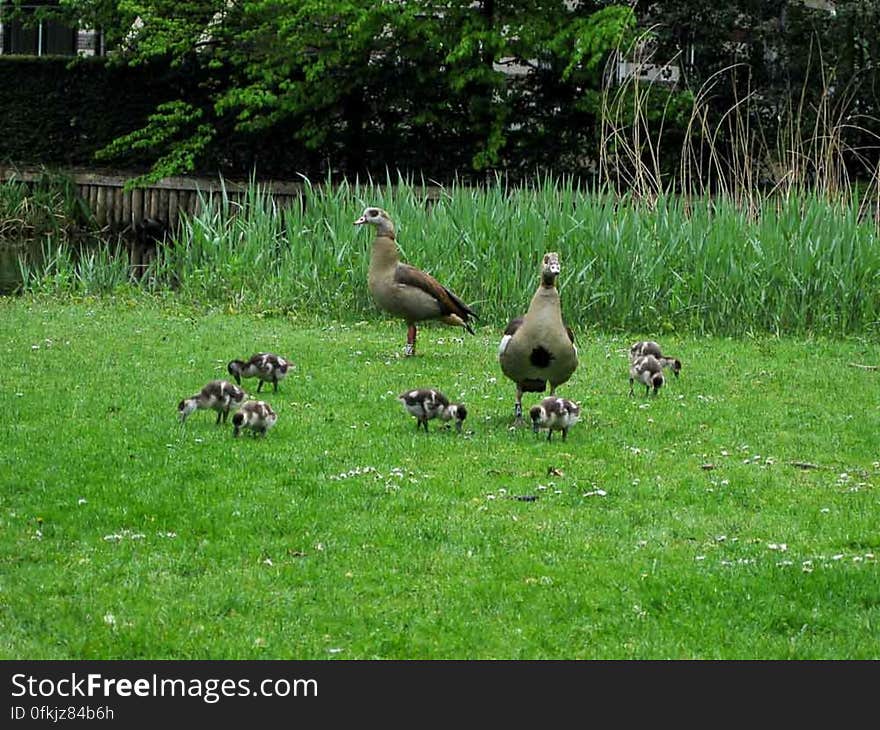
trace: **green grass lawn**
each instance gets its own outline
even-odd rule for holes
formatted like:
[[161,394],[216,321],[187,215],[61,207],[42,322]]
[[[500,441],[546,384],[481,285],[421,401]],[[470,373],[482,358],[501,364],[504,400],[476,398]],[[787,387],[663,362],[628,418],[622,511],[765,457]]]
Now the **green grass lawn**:
[[[581,366],[560,394],[582,402],[583,417],[565,443],[510,428],[514,391],[497,366],[498,325],[480,328],[474,338],[437,325],[421,329],[418,357],[404,360],[405,325],[380,319],[350,324],[189,311],[144,299],[57,304],[41,300],[8,299],[0,303],[2,438],[0,442],[0,657],[8,659],[154,658],[880,658],[880,372],[851,366],[880,363],[878,343],[860,340],[722,339],[669,335],[659,338],[669,353],[683,359],[683,373],[655,398],[630,397],[625,349],[648,332],[617,335],[579,331]],[[263,393],[280,417],[265,439],[232,438],[232,426],[216,427],[213,412],[196,412],[181,428],[175,405],[213,378],[225,377],[227,361],[262,349],[290,356],[297,365],[277,394]],[[419,434],[394,395],[419,385],[436,387],[470,408],[464,435],[437,428]]]

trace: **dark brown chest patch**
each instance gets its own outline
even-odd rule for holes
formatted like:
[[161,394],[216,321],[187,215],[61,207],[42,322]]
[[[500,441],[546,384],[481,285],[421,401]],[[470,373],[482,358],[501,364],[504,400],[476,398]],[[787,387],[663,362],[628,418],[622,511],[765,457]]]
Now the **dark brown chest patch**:
[[529,359],[531,364],[536,367],[541,368],[547,368],[555,357],[548,350],[542,346],[538,346],[532,350]]

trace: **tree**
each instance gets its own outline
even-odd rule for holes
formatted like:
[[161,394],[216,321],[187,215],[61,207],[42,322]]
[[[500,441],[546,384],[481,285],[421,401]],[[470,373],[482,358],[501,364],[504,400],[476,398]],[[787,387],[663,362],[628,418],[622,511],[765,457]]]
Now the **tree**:
[[[516,164],[551,163],[565,151],[589,157],[604,60],[636,23],[630,7],[602,1],[522,0],[207,0],[183,3],[170,0],[62,0],[61,11],[67,16],[104,28],[114,49],[112,62],[138,65],[161,61],[186,70],[194,84],[156,109],[147,126],[113,142],[104,153],[105,157],[132,146],[155,152],[154,178],[198,168],[209,150],[235,135],[240,140],[285,139],[327,158],[346,173],[381,172],[388,167],[413,168],[432,144],[438,151],[438,167],[447,172],[464,169],[484,171]],[[267,164],[255,143],[251,152],[254,165]]]

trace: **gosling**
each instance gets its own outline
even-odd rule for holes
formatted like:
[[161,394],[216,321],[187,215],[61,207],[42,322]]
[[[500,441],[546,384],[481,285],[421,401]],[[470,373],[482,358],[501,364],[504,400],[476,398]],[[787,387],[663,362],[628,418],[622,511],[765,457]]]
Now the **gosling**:
[[640,341],[633,344],[630,349],[630,361],[632,362],[638,357],[650,355],[656,358],[660,364],[662,368],[671,370],[676,378],[679,376],[682,366],[681,361],[676,358],[664,356],[658,343],[654,341]]
[[658,394],[659,389],[664,385],[665,380],[663,374],[662,367],[658,359],[652,355],[638,356],[632,362],[630,368],[630,396],[633,396],[634,381],[638,381],[644,384],[646,388],[646,395],[650,394],[652,387],[654,396]]
[[456,430],[461,433],[463,421],[467,418],[467,410],[464,404],[451,403],[440,391],[432,389],[418,389],[401,393],[397,399],[402,403],[406,411],[415,417],[417,430],[423,426],[426,433],[428,432],[428,421],[437,418],[444,422],[454,421]]
[[250,429],[255,437],[260,436],[265,437],[268,430],[274,426],[277,420],[277,415],[268,403],[261,401],[249,401],[242,406],[232,419],[233,427],[233,436],[238,437],[242,429]]
[[538,433],[539,429],[544,428],[548,430],[548,442],[552,440],[553,431],[562,431],[562,440],[566,441],[568,430],[580,420],[580,405],[567,399],[551,396],[542,400],[540,404],[532,407],[529,412],[534,433]]
[[247,398],[246,392],[236,385],[224,380],[214,380],[205,385],[199,393],[180,401],[178,405],[178,412],[181,423],[185,423],[188,416],[196,410],[212,409],[218,412],[216,424],[220,424],[221,420],[225,423],[230,410],[238,409]]
[[248,361],[234,360],[228,363],[227,370],[240,386],[242,378],[258,377],[259,381],[256,392],[260,393],[264,382],[271,382],[273,386],[273,392],[278,392],[278,383],[286,377],[292,365],[284,358],[272,353],[256,353]]

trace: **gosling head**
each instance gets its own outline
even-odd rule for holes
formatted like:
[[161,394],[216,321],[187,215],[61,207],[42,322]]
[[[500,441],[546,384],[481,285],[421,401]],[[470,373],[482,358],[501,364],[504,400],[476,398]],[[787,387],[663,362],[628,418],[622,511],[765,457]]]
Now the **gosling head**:
[[659,390],[665,384],[665,379],[661,371],[654,373],[651,379],[651,385],[653,388],[653,394],[656,396]]
[[195,398],[189,398],[180,401],[178,405],[178,415],[181,423],[185,423],[188,416],[198,408],[197,402]]
[[532,424],[533,431],[537,433],[542,425],[546,422],[547,416],[545,408],[539,404],[530,409],[529,413]]
[[468,414],[464,404],[452,404],[445,408],[442,416],[443,420],[454,420],[456,429],[459,433],[462,431],[463,423]]
[[234,360],[228,363],[227,369],[229,373],[235,380],[238,385],[241,385],[241,375],[242,371],[245,366],[244,362],[240,360]]
[[361,217],[353,223],[357,226],[367,224],[375,226],[377,230],[377,236],[385,236],[393,239],[395,236],[395,227],[388,213],[383,209],[376,207],[367,207],[364,211]]

